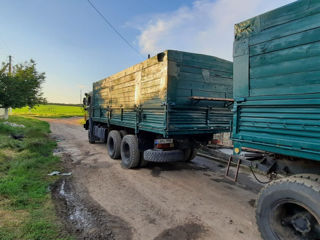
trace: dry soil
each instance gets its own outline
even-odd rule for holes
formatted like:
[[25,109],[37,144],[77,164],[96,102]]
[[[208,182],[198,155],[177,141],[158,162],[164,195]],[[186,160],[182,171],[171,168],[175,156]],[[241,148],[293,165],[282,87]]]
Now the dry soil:
[[53,197],[56,201],[57,210],[59,214],[66,222],[66,229],[75,233],[79,239],[120,239],[149,240],[153,239],[184,240],[188,239],[219,240],[241,239],[246,240],[259,240],[260,236],[255,225],[254,204],[256,197],[261,185],[255,183],[250,174],[242,170],[237,184],[224,178],[225,165],[198,156],[190,163],[175,163],[158,165],[154,164],[146,168],[134,170],[123,169],[119,161],[110,159],[104,143],[89,144],[87,140],[87,132],[79,124],[78,118],[70,119],[47,119],[51,126],[52,135],[58,142],[58,148],[56,154],[61,155],[65,162],[66,170],[72,171],[72,176],[63,178],[53,188]]

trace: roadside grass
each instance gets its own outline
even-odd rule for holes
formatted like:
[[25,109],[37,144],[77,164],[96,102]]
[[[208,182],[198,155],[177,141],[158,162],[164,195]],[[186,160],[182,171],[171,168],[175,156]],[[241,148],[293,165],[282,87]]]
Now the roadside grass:
[[[49,123],[38,120],[14,116],[10,116],[9,121],[18,124],[23,124],[25,128],[9,126],[3,123],[4,121],[0,120],[0,240],[27,239],[44,239],[49,240],[58,239],[62,240],[73,239],[71,236],[67,236],[63,229],[62,225],[56,216],[54,207],[50,194],[49,185],[55,182],[59,178],[46,175],[54,170],[62,170],[60,159],[53,155],[53,150],[56,146],[56,142],[48,138],[49,131]],[[13,138],[12,136],[25,136],[19,140]]]
[[37,117],[41,118],[64,118],[69,117],[84,116],[84,111],[82,107],[80,106],[76,106],[60,105],[42,104],[44,105],[35,106],[34,108],[30,109],[27,107],[20,108],[14,109],[12,111],[12,115],[27,116]]

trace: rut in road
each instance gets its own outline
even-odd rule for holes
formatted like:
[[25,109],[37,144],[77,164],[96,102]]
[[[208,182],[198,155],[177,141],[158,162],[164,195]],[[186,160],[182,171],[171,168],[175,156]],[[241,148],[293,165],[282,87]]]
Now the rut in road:
[[[203,239],[252,239],[257,240],[261,238],[256,228],[252,203],[256,197],[256,190],[242,185],[235,184],[223,179],[224,168],[220,164],[209,162],[217,167],[208,168],[203,164],[206,160],[198,157],[191,164],[181,163],[176,163],[160,165],[153,165],[147,168],[135,170],[122,169],[119,161],[110,159],[107,154],[106,146],[101,143],[90,145],[87,140],[87,133],[81,126],[77,125],[77,119],[51,119],[47,121],[51,124],[52,136],[58,140],[58,144],[61,154],[67,154],[69,158],[67,165],[73,169],[72,183],[79,198],[84,198],[84,204],[92,203],[106,213],[106,218],[110,218],[110,230],[115,239],[125,239],[124,236],[117,237],[117,228],[112,229],[112,217],[116,217],[126,230],[126,239]],[[243,172],[240,181],[252,182],[250,177]]]

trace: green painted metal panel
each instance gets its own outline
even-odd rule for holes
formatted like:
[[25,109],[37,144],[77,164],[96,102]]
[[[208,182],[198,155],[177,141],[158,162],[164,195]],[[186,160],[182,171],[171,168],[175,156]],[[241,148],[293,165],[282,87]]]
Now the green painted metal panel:
[[234,78],[238,79],[237,80],[236,83],[234,80],[233,89],[233,94],[234,98],[243,97],[247,97],[249,94],[249,81],[248,83],[249,77],[249,50],[248,46],[249,42],[248,38],[244,38],[234,42],[234,66],[233,64],[234,72],[233,70]]
[[[320,161],[320,36],[320,1],[308,0],[300,0],[283,7],[237,24],[235,28],[234,94],[238,100],[234,106],[233,139],[236,147],[249,147],[291,156]],[[248,57],[239,60],[239,53],[248,52]],[[244,76],[242,67],[246,65],[249,66],[248,74]],[[248,41],[248,46],[242,43]]]
[[147,131],[161,134],[167,136],[189,134],[206,134],[229,131],[232,114],[225,102],[217,101],[196,101],[189,99],[193,96],[225,98],[232,98],[233,87],[233,66],[231,62],[210,56],[171,50],[167,50],[149,59],[93,84],[93,108],[92,115],[96,121],[124,127],[132,128],[138,131]]

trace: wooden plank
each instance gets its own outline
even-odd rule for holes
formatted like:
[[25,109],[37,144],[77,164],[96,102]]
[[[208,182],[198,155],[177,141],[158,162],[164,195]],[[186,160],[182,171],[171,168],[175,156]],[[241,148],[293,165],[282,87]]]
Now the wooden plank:
[[245,97],[249,96],[249,53],[248,55],[244,55],[240,56],[234,58],[234,79],[237,81],[234,81],[233,88],[233,96],[234,98],[241,97]]
[[299,46],[308,44],[312,44],[320,41],[320,28],[315,28],[317,29],[311,29],[307,31],[303,32],[296,33],[292,35],[287,36],[277,39],[252,46],[250,46],[250,56],[253,56],[277,51],[279,50],[291,48]]
[[320,41],[311,44],[299,46],[292,48],[285,49],[261,55],[255,56],[250,58],[250,64],[251,68],[253,68],[268,65],[276,64],[294,60],[303,59],[313,57],[320,56]]
[[310,11],[306,11],[309,7],[309,0],[301,0],[284,6],[271,11],[261,15],[260,17],[261,25],[262,30],[286,23],[312,14]]
[[201,54],[185,52],[178,51],[168,50],[168,57],[169,61],[171,61],[179,63],[183,62],[183,60],[189,60],[206,63],[210,63],[219,64],[217,63],[228,64],[226,65],[233,63],[227,60],[212,56]]
[[281,89],[280,87],[274,88],[263,88],[257,89],[259,88],[254,89],[250,89],[250,95],[253,96],[257,96],[274,95],[272,96],[281,95],[297,94],[316,93],[320,93],[320,84],[315,84],[311,85],[304,85],[296,86],[298,85],[290,86],[283,86]]
[[232,72],[232,64],[228,63],[210,62],[198,61],[192,60],[188,60],[182,59],[184,60],[180,63],[184,66],[190,66],[194,68],[206,69],[217,70],[225,72]]
[[[232,85],[233,83],[233,79],[230,77],[218,74],[211,71],[209,77],[205,83],[212,83],[217,84]],[[195,81],[200,83],[204,83],[204,80],[202,75],[193,73],[185,72],[180,72],[179,74],[179,78],[180,82],[191,82]]]
[[220,63],[227,66],[231,64],[232,62],[227,60],[212,56],[201,54],[193,53],[183,52],[182,56],[183,60],[191,60],[204,63],[211,63],[219,65],[219,63]]
[[320,13],[313,15],[305,17],[306,18],[299,19],[283,24],[265,30],[258,34],[250,36],[250,46],[258,44],[263,42],[272,40],[300,32],[303,32],[309,30],[309,29],[318,28],[320,27]]
[[228,98],[219,98],[205,97],[193,96],[191,97],[189,98],[193,100],[198,100],[213,101],[221,101],[230,102],[234,102],[234,99]]
[[251,78],[250,81],[250,87],[251,89],[262,88],[284,88],[287,86],[297,86],[306,85],[310,86],[314,84],[320,84],[320,71],[310,71],[308,72],[302,72],[283,75],[261,78]]
[[[227,77],[232,78],[232,71],[224,71],[217,67],[213,67],[209,69],[206,70],[209,70],[210,74],[217,74],[215,75],[223,76]],[[179,68],[180,70],[180,72],[193,73],[198,74],[202,74],[202,72],[203,68],[196,67],[184,65]]]
[[300,59],[294,60],[278,63],[262,66],[251,68],[250,69],[250,78],[257,78],[268,77],[293,73],[305,72],[310,71],[315,71],[319,70],[320,60],[320,56],[314,56],[316,57],[311,57]]
[[[228,93],[232,93],[232,86],[219,85],[211,84],[213,86],[207,85],[201,86],[193,87],[189,87],[181,85],[178,85],[176,91],[177,89],[177,96],[179,96],[183,93],[185,92],[189,94],[187,96],[191,96],[193,95],[192,93],[198,90],[200,91],[207,92],[212,92],[212,97],[216,97],[214,95],[214,93],[222,93],[226,94]],[[183,94],[183,96],[185,96],[187,95]]]
[[304,114],[286,113],[266,113],[260,112],[262,113],[241,113],[241,117],[256,117],[269,118],[288,119],[298,119],[315,120],[320,120],[320,115],[318,114]]

